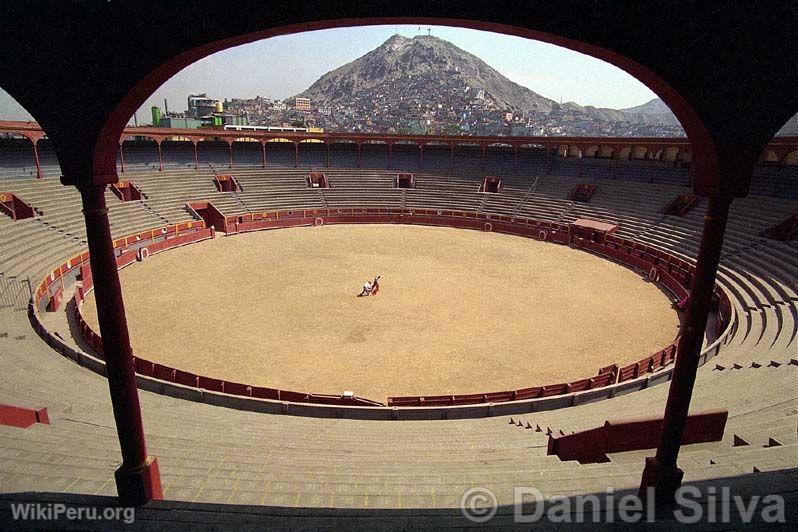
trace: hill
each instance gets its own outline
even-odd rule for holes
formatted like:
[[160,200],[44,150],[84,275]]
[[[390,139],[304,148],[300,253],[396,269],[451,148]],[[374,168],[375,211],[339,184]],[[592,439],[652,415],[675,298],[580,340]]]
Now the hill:
[[510,80],[479,58],[444,40],[431,36],[404,37],[395,34],[378,47],[355,60],[325,74],[297,97],[309,98],[313,109],[327,108],[326,116],[318,119],[322,127],[361,131],[396,131],[418,133],[431,132],[512,135],[586,135],[663,136],[684,134],[677,119],[659,98],[642,105],[626,109],[610,109],[579,105],[573,102],[560,104]]
[[357,102],[387,105],[409,105],[430,102],[447,106],[465,100],[477,100],[497,109],[526,113],[550,111],[556,106],[555,102],[509,80],[479,58],[441,39],[430,36],[418,36],[411,39],[395,34],[379,47],[363,56],[324,75],[299,96],[309,98],[320,106],[351,106]]

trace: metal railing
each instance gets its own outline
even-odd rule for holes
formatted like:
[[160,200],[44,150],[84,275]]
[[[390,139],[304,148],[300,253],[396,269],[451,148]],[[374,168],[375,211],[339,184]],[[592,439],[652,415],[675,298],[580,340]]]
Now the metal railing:
[[26,310],[32,295],[31,283],[29,278],[20,279],[14,278],[10,278],[0,275],[0,309],[4,309],[9,308],[13,310]]

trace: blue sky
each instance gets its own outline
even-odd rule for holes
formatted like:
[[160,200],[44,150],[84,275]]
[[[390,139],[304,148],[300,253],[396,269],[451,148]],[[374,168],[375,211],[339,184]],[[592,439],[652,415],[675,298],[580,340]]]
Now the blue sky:
[[[163,100],[167,97],[170,111],[183,111],[186,107],[186,98],[189,92],[207,92],[210,97],[220,99],[237,97],[248,98],[259,96],[283,99],[303,91],[323,74],[359,57],[378,46],[395,33],[410,37],[427,33],[427,27],[411,26],[372,26],[323,30],[276,37],[226,50],[208,57],[188,67],[166,82],[142,106],[137,115],[141,123],[149,122],[149,109],[153,104],[163,108]],[[432,35],[446,40],[479,57],[506,77],[548,98],[599,107],[624,108],[639,105],[657,97],[650,89],[622,70],[594,58],[552,45],[517,37],[452,27],[432,26],[430,30]],[[28,115],[0,88],[0,119],[29,119]]]

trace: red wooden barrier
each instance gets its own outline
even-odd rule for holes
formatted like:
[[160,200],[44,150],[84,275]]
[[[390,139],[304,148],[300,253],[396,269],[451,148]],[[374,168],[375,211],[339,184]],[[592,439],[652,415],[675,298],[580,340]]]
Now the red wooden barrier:
[[35,217],[35,210],[26,202],[14,194],[9,192],[0,192],[0,213],[6,214],[14,220],[18,220]]
[[224,384],[224,392],[228,394],[244,396],[251,396],[252,391],[252,387],[245,384],[224,381],[223,386]]
[[37,423],[50,425],[49,418],[46,408],[38,409],[32,409],[10,405],[0,404],[0,425],[22,428],[27,428]]
[[46,308],[46,312],[53,312],[57,311],[60,306],[63,296],[63,289],[59,286],[56,290],[51,296]]
[[541,393],[541,397],[547,397],[556,395],[560,395],[566,393],[567,389],[567,383],[561,383],[559,384],[547,385],[542,387]]
[[618,375],[617,383],[623,382],[627,380],[630,380],[636,377],[637,363],[634,363],[627,366],[620,368]]
[[225,391],[224,385],[224,381],[217,379],[201,376],[197,376],[197,386],[204,389],[212,391],[221,392]]
[[252,387],[251,392],[251,396],[257,398],[277,400],[281,398],[278,390],[269,388],[259,387]]
[[198,378],[195,374],[178,369],[174,369],[174,382],[180,384],[187,386],[194,387],[198,387]]
[[542,387],[532,387],[528,388],[520,389],[515,392],[515,399],[519,400],[536,398],[539,397],[542,391]]
[[457,395],[453,396],[452,404],[457,405],[477,404],[485,402],[485,394],[466,394],[464,395]]
[[[549,434],[547,454],[557,456],[562,460],[577,460],[581,463],[593,463],[607,461],[607,453],[655,448],[659,442],[663,421],[661,417],[643,417],[637,418],[607,421],[600,427],[566,435]],[[685,444],[721,441],[728,416],[727,410],[709,410],[688,416],[682,441]]]
[[587,379],[583,379],[568,383],[566,389],[566,393],[578,392],[586,390],[590,388],[590,379],[586,378]]
[[616,377],[616,373],[604,373],[589,379],[590,383],[589,389],[599,388],[610,385],[615,383]]

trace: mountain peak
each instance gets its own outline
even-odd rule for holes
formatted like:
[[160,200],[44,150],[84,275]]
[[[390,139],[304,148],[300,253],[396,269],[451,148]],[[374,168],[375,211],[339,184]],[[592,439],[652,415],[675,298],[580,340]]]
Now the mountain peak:
[[420,35],[410,38],[395,34],[378,47],[363,56],[324,75],[299,96],[310,98],[314,105],[327,106],[349,106],[358,101],[382,108],[389,108],[405,102],[414,101],[427,105],[436,105],[454,101],[473,102],[479,97],[479,105],[487,102],[492,109],[525,113],[551,110],[555,103],[509,80],[477,57],[440,38],[429,35]]
[[393,35],[384,42],[378,49],[383,48],[393,48],[406,46],[412,40],[397,33]]

